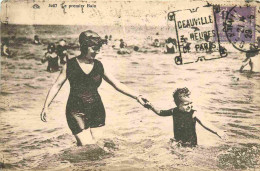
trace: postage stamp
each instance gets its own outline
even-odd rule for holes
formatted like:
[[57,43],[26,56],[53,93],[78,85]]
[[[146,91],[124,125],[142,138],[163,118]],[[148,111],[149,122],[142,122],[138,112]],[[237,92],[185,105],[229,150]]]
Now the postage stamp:
[[219,28],[219,38],[221,42],[228,42],[232,44],[234,48],[240,51],[245,52],[255,50],[257,50],[259,46],[254,43],[257,42],[256,37],[256,7],[246,6],[234,6],[230,7],[222,6],[223,7],[219,7],[218,11],[215,16],[216,16],[216,21]]

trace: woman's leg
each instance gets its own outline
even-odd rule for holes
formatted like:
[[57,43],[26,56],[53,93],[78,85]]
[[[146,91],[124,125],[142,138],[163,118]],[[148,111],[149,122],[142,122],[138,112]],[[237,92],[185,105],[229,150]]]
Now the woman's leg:
[[103,133],[105,128],[104,127],[103,125],[102,127],[92,128],[91,129],[92,136],[94,140],[99,147],[104,149],[105,150],[106,150],[104,146],[105,144],[105,142],[101,139],[104,139]]
[[66,117],[67,115],[67,119],[68,125],[75,137],[77,141],[77,145],[80,146],[82,146],[88,144],[95,144],[94,140],[93,139],[92,135],[90,131],[90,128],[86,129],[85,128],[85,120],[84,122],[85,114],[83,113],[73,113],[67,112]]
[[79,146],[83,146],[89,144],[96,144],[96,142],[92,135],[90,127],[89,129],[86,129],[79,133],[75,135],[75,137],[77,141],[77,145]]
[[91,131],[93,139],[95,139],[97,141],[103,138],[104,125],[103,127],[91,128]]

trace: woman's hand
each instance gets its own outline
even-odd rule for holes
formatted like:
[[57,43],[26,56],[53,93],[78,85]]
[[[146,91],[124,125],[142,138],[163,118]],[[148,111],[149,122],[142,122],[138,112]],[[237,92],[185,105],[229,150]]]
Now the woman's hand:
[[146,99],[148,98],[146,98],[141,95],[140,95],[136,97],[136,99],[141,105],[145,107],[146,104],[150,102]]
[[48,108],[43,108],[42,112],[41,113],[41,119],[43,122],[47,122],[46,117],[47,119],[47,113],[49,112]]

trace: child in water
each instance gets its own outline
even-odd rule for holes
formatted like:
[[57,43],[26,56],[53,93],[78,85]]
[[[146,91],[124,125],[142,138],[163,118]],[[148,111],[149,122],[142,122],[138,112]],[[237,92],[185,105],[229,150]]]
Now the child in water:
[[209,123],[203,120],[201,116],[197,114],[195,110],[192,109],[192,101],[190,97],[190,91],[186,88],[178,88],[173,94],[174,102],[176,103],[177,107],[167,110],[159,110],[153,106],[152,105],[152,104],[147,101],[145,107],[152,110],[154,112],[158,115],[161,116],[173,116],[174,132],[174,141],[176,141],[180,146],[187,147],[193,147],[197,145],[196,123],[198,122],[200,125],[208,131],[216,135],[220,138],[221,138],[223,134],[221,131],[217,132],[215,132],[213,126]]
[[56,52],[55,51],[55,44],[51,43],[48,45],[47,52],[46,52],[44,57],[41,61],[42,63],[46,63],[44,62],[48,61],[47,71],[50,72],[55,72],[59,70],[58,60],[58,56]]

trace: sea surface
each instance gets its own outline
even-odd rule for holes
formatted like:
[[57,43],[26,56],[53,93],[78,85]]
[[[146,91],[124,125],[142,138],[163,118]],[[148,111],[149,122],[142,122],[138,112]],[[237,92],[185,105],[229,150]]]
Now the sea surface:
[[[161,40],[172,36],[169,29],[154,27],[128,27],[123,29],[119,27],[75,26],[48,26],[2,25],[1,32],[1,38],[10,38],[10,49],[13,53],[12,58],[1,57],[0,127],[0,161],[1,167],[7,170],[199,170],[259,170],[260,140],[260,73],[241,72],[237,71],[246,55],[233,49],[228,49],[229,55],[225,58],[180,66],[175,65],[174,60],[175,54],[162,54],[162,48],[155,48],[151,46],[151,39],[158,31]],[[60,72],[50,73],[46,71],[47,65],[40,62],[46,51],[47,44],[51,42],[56,43],[61,39],[65,39],[70,47],[69,51],[70,59],[78,54],[78,36],[80,32],[89,29],[98,32],[101,36],[112,35],[114,40],[122,38],[129,45],[131,54],[119,55],[116,50],[111,47],[112,42],[103,47],[97,58],[114,77],[134,91],[144,95],[155,106],[159,109],[169,109],[175,107],[172,95],[175,88],[188,87],[192,94],[194,106],[198,113],[217,128],[226,132],[227,140],[220,139],[197,125],[198,146],[194,148],[183,148],[170,145],[170,140],[173,136],[173,122],[171,117],[161,117],[144,108],[134,100],[119,93],[104,81],[99,89],[107,113],[106,125],[102,128],[104,132],[100,141],[106,144],[109,150],[105,151],[94,145],[82,147],[77,147],[76,142],[66,123],[65,108],[69,92],[69,82],[65,83],[51,105],[47,123],[40,121],[40,114],[47,94]],[[43,44],[37,45],[32,44],[33,38],[37,33]],[[135,45],[139,46],[142,51],[136,52],[131,49]]]

